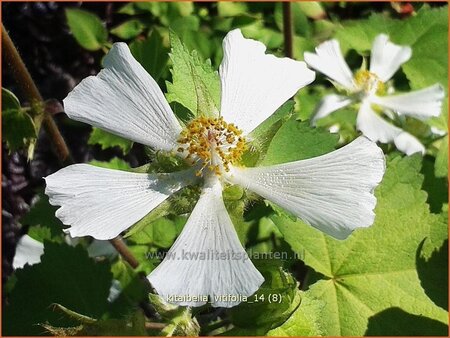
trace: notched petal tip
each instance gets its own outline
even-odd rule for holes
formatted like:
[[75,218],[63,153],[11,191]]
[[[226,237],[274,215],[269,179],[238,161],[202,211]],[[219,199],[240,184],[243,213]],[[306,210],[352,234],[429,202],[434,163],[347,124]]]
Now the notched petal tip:
[[313,69],[320,72],[346,89],[351,91],[355,90],[355,86],[352,72],[347,64],[341,51],[339,43],[335,38],[324,42],[315,48],[315,53],[307,52],[304,53],[304,59],[308,66]]
[[384,96],[375,96],[371,97],[371,101],[387,110],[391,110],[401,115],[410,116],[421,120],[425,120],[432,117],[436,117],[441,114],[443,101],[445,94],[444,88],[440,84],[436,84],[422,89],[400,94]]
[[153,147],[157,149],[170,151],[177,147],[177,139],[182,129],[174,114],[157,83],[133,57],[126,43],[116,43],[104,58],[104,68],[95,76],[90,76],[81,81],[68,95],[63,101],[66,113],[72,119],[83,122],[130,140]]
[[266,53],[266,47],[261,42],[245,38],[239,30],[232,30],[225,38],[223,42],[224,57],[219,69],[222,93],[220,113],[227,122],[235,123],[245,134],[249,133],[276,111],[283,103],[293,96],[300,89],[315,80],[315,73],[309,69],[303,61],[296,61],[285,57],[281,58]]
[[147,278],[160,296],[167,302],[185,306],[201,306],[208,302],[215,307],[233,307],[258,290],[264,279],[253,265],[240,242],[222,199],[222,189],[218,180],[208,181],[204,188],[200,198],[181,233],[161,263]]
[[184,172],[170,174],[168,179],[160,179],[159,175],[128,172],[103,168],[85,164],[76,164],[64,168],[54,174],[47,176],[45,193],[49,196],[50,204],[60,206],[55,215],[66,225],[72,226],[67,229],[72,237],[91,236],[100,240],[112,239],[142,218],[172,194],[191,182],[192,176],[189,171],[184,177]]
[[387,82],[392,77],[402,64],[408,61],[412,55],[412,50],[410,46],[397,45],[389,41],[389,36],[385,34],[378,34],[374,40],[372,47],[370,65],[370,71],[378,76],[382,82]]
[[250,168],[233,168],[228,178],[232,183],[241,185],[280,206],[316,228],[338,239],[345,239],[356,228],[367,227],[373,225],[376,199],[373,193],[375,189],[381,181],[386,167],[384,154],[376,144],[365,137],[360,137],[351,143],[333,152],[314,158],[274,166]]
[[416,153],[419,153],[423,155],[425,154],[426,150],[424,146],[417,138],[410,134],[406,132],[402,132],[395,138],[394,143],[397,148],[408,156],[412,155]]

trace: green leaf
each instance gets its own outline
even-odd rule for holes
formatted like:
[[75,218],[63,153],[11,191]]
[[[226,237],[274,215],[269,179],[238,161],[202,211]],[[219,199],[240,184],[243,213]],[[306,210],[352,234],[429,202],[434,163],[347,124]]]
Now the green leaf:
[[154,29],[146,40],[136,40],[131,43],[129,47],[131,52],[136,59],[157,82],[166,69],[168,58],[168,54],[169,50],[163,45],[163,41],[161,35]]
[[448,134],[441,142],[441,144],[438,152],[436,157],[435,166],[435,173],[436,177],[444,177],[448,176],[448,144],[449,140],[448,139]]
[[187,307],[180,307],[175,316],[169,320],[169,324],[160,332],[164,336],[199,336],[200,330],[200,326],[196,318],[192,316],[192,312],[191,308]]
[[301,300],[300,305],[284,323],[278,327],[269,331],[266,336],[318,336],[322,336],[323,332],[320,324],[320,320],[324,306],[324,302],[310,297],[309,292],[300,292]]
[[245,221],[243,217],[246,203],[246,196],[241,186],[235,185],[224,187],[223,194],[224,203],[237,233],[240,241],[245,247],[245,242],[247,238],[247,234],[250,227],[250,223]]
[[313,51],[315,46],[311,39],[308,39],[301,36],[294,36],[293,41],[293,55],[296,60],[304,60],[304,53],[308,51]]
[[435,304],[448,311],[448,224],[444,216],[436,217],[435,222],[431,225],[429,234],[426,239],[422,242],[417,251],[417,268],[421,284],[426,293]]
[[5,140],[9,150],[14,151],[18,150],[27,145],[33,142],[36,138],[36,131],[35,126],[33,120],[30,115],[29,115],[21,109],[9,109],[7,110],[2,110],[2,131],[3,139]]
[[119,281],[120,285],[121,291],[118,297],[111,305],[110,314],[115,317],[121,317],[129,313],[130,309],[134,309],[137,303],[145,301],[148,293],[147,285],[145,285],[141,275],[131,267],[128,263],[124,261],[122,257],[119,257],[112,266],[112,272],[115,280]]
[[246,3],[242,2],[219,2],[217,3],[217,7],[218,15],[221,17],[226,17],[231,16],[231,17],[243,14],[246,14],[248,11],[248,7]]
[[130,171],[131,169],[130,164],[127,162],[123,160],[116,157],[114,157],[114,158],[109,161],[110,162],[93,160],[89,162],[92,165],[105,168],[121,170],[126,171]]
[[133,15],[140,14],[139,9],[140,8],[137,8],[136,4],[132,2],[130,2],[121,7],[121,8],[116,12],[120,14]]
[[7,89],[2,87],[2,112],[8,110],[20,110],[21,107],[19,99],[17,98],[15,94]]
[[88,140],[88,144],[93,145],[97,144],[100,145],[102,150],[109,148],[115,147],[119,147],[124,155],[128,153],[131,149],[133,142],[116,135],[110,133],[94,127],[92,131]]
[[172,83],[167,82],[167,98],[169,102],[177,102],[189,109],[194,116],[217,116],[220,103],[220,83],[218,73],[212,69],[210,59],[203,63],[195,49],[191,54],[181,42],[179,38],[172,32],[170,36],[172,47],[170,57],[173,63],[172,74]]
[[282,47],[283,43],[283,35],[279,31],[265,27],[262,21],[255,21],[253,24],[241,27],[242,32],[245,37],[257,40],[263,43],[269,49],[277,49]]
[[98,50],[104,46],[107,41],[108,33],[104,25],[98,16],[90,12],[80,9],[68,8],[66,11],[66,16],[68,25],[77,42],[84,48],[91,51]]
[[[397,307],[410,315],[419,316],[447,324],[448,313],[434,304],[428,297],[421,286],[416,267],[416,252],[419,245],[430,232],[430,227],[436,220],[436,215],[430,214],[426,200],[426,193],[420,190],[423,178],[419,173],[422,158],[416,155],[404,158],[395,157],[390,160],[383,181],[376,191],[377,201],[375,223],[370,228],[356,230],[346,241],[338,241],[313,228],[300,221],[294,221],[284,216],[272,216],[273,220],[295,252],[303,255],[306,264],[322,275],[317,281],[309,287],[310,296],[323,300],[325,304],[321,324],[326,335],[363,335],[367,332],[369,319],[383,311]],[[387,325],[378,335],[396,335],[395,325]],[[431,327],[427,335],[447,335],[446,331],[438,330],[446,325]],[[423,332],[419,322],[410,320],[410,331]]]
[[216,53],[219,52],[220,44],[217,39],[212,38],[208,33],[203,31],[200,27],[200,19],[196,16],[188,16],[179,18],[170,22],[170,28],[179,38],[183,43],[187,50],[197,51],[199,58],[203,60],[210,58]]
[[293,277],[282,269],[280,261],[259,261],[255,262],[258,269],[264,276],[265,281],[257,292],[248,298],[247,302],[244,302],[230,310],[231,322],[237,327],[247,329],[255,329],[267,331],[280,325],[296,310],[300,303],[300,293],[297,287],[297,283]]
[[[41,191],[37,194],[37,202],[33,204],[29,212],[24,215],[20,220],[21,224],[33,227],[38,226],[49,229],[51,233],[51,237],[57,237],[62,235],[64,226],[62,222],[55,216],[56,211],[59,207],[50,205],[48,196]],[[36,240],[40,239],[32,236],[32,232],[28,234]]]
[[270,143],[275,135],[282,125],[288,118],[292,112],[295,102],[290,100],[285,103],[273,114],[259,125],[250,133],[249,138],[251,141],[251,146],[243,155],[242,162],[247,166],[255,166],[264,158]]
[[326,13],[322,6],[321,2],[315,1],[310,1],[306,2],[299,2],[297,3],[300,8],[305,14],[307,16],[313,19],[322,19],[320,18],[326,17]]
[[438,82],[446,88],[448,87],[447,75],[448,69],[448,48],[446,47],[448,36],[448,6],[433,9],[425,8],[419,11],[417,15],[404,23],[403,32],[397,31],[392,33],[395,38],[401,43],[412,45],[413,55],[409,62],[405,63],[402,68],[410,82],[413,89],[420,89]]
[[265,156],[260,164],[265,166],[294,161],[318,156],[333,151],[339,136],[327,132],[319,128],[313,128],[309,126],[309,122],[302,122],[298,121],[294,118],[292,118],[282,125],[273,138],[268,148]]
[[28,229],[28,233],[27,233],[30,237],[39,242],[43,243],[45,240],[50,241],[52,240],[52,236],[50,228],[46,227],[43,227],[39,225],[40,226],[33,226]]
[[[177,229],[175,224],[175,220],[172,220],[165,217],[162,217],[152,222],[149,223],[138,232],[128,237],[128,239],[138,244],[152,244],[158,247],[163,248],[169,248],[173,243],[175,239],[178,234]],[[183,221],[185,220],[183,217]]]
[[143,32],[146,26],[139,20],[137,19],[130,19],[117,26],[112,29],[111,28],[111,33],[117,36],[122,39],[128,40],[133,38],[137,36]]
[[37,137],[36,128],[33,119],[25,110],[21,108],[18,98],[10,91],[5,88],[2,88],[2,131],[3,139],[6,143],[9,151],[15,151],[27,146],[34,146]]
[[[306,37],[310,36],[311,29],[306,14],[303,9],[300,2],[292,2],[291,7],[291,11],[293,26],[293,31],[296,36]],[[283,13],[282,4],[278,3],[275,7],[274,17],[277,25],[281,32],[283,30]]]
[[45,249],[40,263],[31,266],[27,265],[22,269],[16,271],[17,281],[14,288],[8,298],[8,303],[3,312],[3,334],[20,336],[27,335],[37,335],[42,334],[42,328],[37,324],[44,323],[61,327],[73,325],[73,321],[52,310],[52,304],[57,303],[90,317],[98,318],[104,314],[108,306],[107,298],[111,284],[112,276],[108,262],[96,263],[81,246],[71,247],[65,244],[57,244],[50,242],[44,242]]
[[[191,212],[198,200],[199,196],[199,191],[198,187],[188,187],[172,195],[140,220],[132,226],[125,236],[128,237],[138,233],[159,218],[164,217],[169,215],[174,216],[179,216]],[[174,218],[175,222],[178,228],[178,218]]]
[[425,5],[416,15],[404,20],[394,20],[380,14],[374,14],[367,20],[357,20],[344,23],[343,28],[338,30],[336,35],[343,45],[344,49],[351,48],[361,52],[370,51],[373,40],[379,33],[387,33],[394,43],[412,46],[412,57],[402,68],[411,84],[412,88],[417,89],[434,84],[438,82],[447,88],[447,60],[448,56],[447,45],[448,8],[446,6],[432,9]]

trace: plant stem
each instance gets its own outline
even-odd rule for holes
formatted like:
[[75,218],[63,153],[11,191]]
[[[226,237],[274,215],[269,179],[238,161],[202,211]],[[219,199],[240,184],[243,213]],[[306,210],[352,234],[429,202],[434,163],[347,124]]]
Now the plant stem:
[[[28,70],[3,24],[2,25],[2,45],[5,59],[15,80],[20,88],[24,96],[29,102],[35,113],[40,113],[44,114],[43,124],[46,131],[55,148],[56,153],[60,161],[64,165],[73,164],[74,162],[66,143],[62,135],[51,114],[43,108],[44,104],[42,96],[39,91]],[[126,261],[135,269],[139,264],[137,260],[122,240],[118,237],[110,241],[122,257]]]
[[282,3],[283,11],[283,28],[284,40],[285,56],[288,57],[292,58],[293,56],[293,31],[292,22],[291,3],[288,1],[286,1]]
[[22,92],[30,103],[36,102],[42,102],[43,100],[41,95],[33,80],[11,39],[2,23],[2,38],[3,50],[5,58],[7,62],[11,67],[10,71],[12,72],[15,79],[17,83],[21,88]]
[[116,250],[122,257],[124,260],[128,262],[133,269],[137,268],[139,264],[137,260],[126,245],[119,236],[115,238],[110,240],[110,242]]
[[7,64],[8,64],[14,78],[21,90],[24,96],[29,102],[35,113],[39,113],[43,111],[44,116],[43,121],[44,128],[49,136],[52,140],[58,157],[62,163],[67,164],[74,163],[66,143],[59,130],[52,116],[42,108],[44,106],[42,97],[28,70],[10,37],[3,24],[2,25],[2,41],[4,56]]
[[145,328],[148,329],[160,330],[164,329],[167,325],[165,323],[147,322],[145,324]]

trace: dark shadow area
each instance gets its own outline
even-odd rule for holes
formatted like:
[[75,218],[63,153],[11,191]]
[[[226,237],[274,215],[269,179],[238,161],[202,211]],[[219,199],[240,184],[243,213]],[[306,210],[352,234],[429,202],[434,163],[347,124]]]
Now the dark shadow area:
[[425,239],[418,248],[416,256],[416,264],[419,278],[422,286],[425,292],[432,301],[437,305],[448,311],[448,240],[445,240],[443,244],[439,250],[433,252],[432,256],[427,260],[419,255],[424,243]]
[[424,180],[422,188],[426,191],[428,195],[427,202],[430,206],[430,211],[434,213],[441,213],[442,209],[443,203],[447,203],[448,199],[448,186],[446,178],[437,178],[434,173],[435,169],[434,158],[427,156],[424,159],[421,172],[424,176]]
[[390,308],[379,313],[369,318],[368,328],[364,335],[369,336],[448,336],[448,326],[438,321],[426,317],[410,314],[398,308]]

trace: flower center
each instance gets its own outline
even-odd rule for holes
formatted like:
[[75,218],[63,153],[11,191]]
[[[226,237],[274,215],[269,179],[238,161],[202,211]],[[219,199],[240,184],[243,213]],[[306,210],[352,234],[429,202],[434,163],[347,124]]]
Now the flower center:
[[356,72],[354,79],[357,85],[360,89],[362,91],[366,94],[372,94],[374,93],[378,95],[383,95],[386,93],[386,89],[385,84],[381,81],[377,75],[367,70],[360,70]]
[[187,153],[186,158],[202,164],[201,169],[197,171],[197,176],[201,176],[205,167],[219,176],[223,170],[229,171],[229,165],[239,161],[246,148],[246,142],[241,132],[234,124],[225,122],[222,117],[216,118],[200,117],[191,121],[181,133],[178,141],[180,145],[178,152]]

